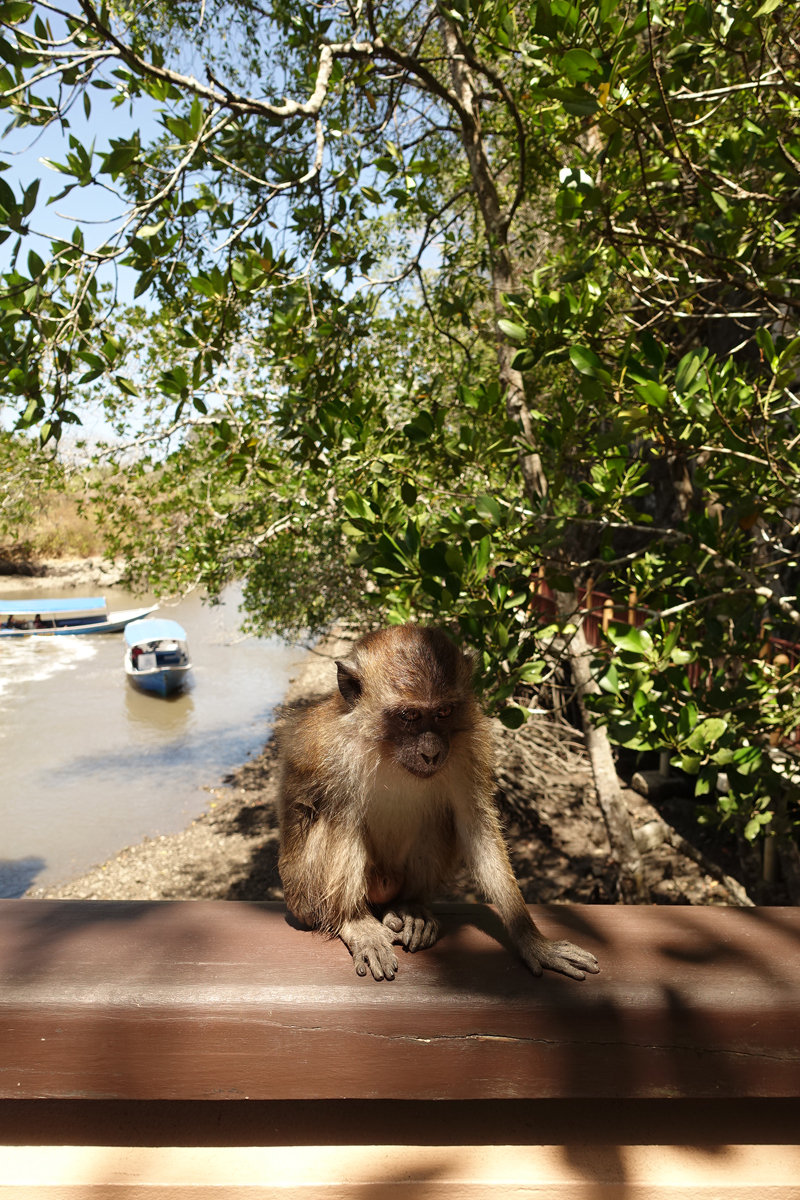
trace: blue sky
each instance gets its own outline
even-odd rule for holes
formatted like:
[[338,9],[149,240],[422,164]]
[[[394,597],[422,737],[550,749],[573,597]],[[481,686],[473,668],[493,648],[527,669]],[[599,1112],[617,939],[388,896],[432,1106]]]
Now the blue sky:
[[[44,130],[27,127],[6,132],[0,143],[0,161],[9,164],[2,176],[17,194],[37,177],[41,180],[37,205],[30,219],[31,236],[24,242],[19,261],[24,264],[28,249],[33,247],[45,261],[49,258],[49,238],[69,237],[76,223],[82,223],[87,244],[104,241],[115,228],[125,208],[124,203],[99,184],[75,189],[67,196],[49,205],[48,199],[59,194],[70,182],[70,178],[48,167],[41,159],[64,162],[69,149],[69,138],[72,133],[88,150],[94,140],[96,153],[108,150],[110,138],[130,137],[138,128],[145,142],[157,136],[160,130],[157,105],[146,99],[138,103],[132,114],[128,102],[115,109],[111,102],[114,92],[90,88],[91,116],[87,120],[81,100],[72,106],[69,115],[70,128],[65,130],[56,121]],[[123,266],[120,270],[120,299],[131,301],[136,274]],[[16,239],[12,235],[0,249],[0,269],[6,269]]]

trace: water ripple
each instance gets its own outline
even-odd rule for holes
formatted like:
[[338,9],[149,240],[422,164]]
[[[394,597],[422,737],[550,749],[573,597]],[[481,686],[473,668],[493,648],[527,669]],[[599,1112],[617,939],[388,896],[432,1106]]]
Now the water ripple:
[[88,637],[68,636],[32,637],[25,638],[5,638],[0,641],[0,708],[6,708],[8,700],[18,686],[25,683],[43,681],[60,671],[75,669],[79,663],[95,656],[97,650]]

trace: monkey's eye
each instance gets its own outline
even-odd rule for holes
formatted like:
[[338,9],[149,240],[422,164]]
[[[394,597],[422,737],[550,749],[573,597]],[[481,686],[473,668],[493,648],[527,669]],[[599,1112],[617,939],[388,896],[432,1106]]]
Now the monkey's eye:
[[437,718],[443,719],[449,717],[453,710],[451,705],[443,705],[438,708],[437,713]]
[[412,708],[410,709],[402,710],[401,717],[404,721],[413,722],[419,720],[421,714],[419,710]]

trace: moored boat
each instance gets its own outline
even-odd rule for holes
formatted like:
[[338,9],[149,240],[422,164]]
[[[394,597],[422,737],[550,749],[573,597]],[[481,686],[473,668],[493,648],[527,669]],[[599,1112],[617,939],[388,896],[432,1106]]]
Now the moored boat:
[[152,618],[137,621],[128,625],[125,630],[126,649],[124,663],[128,679],[139,689],[164,696],[174,693],[182,687],[192,666],[189,657],[186,631],[176,622],[168,619]]
[[157,605],[134,609],[109,612],[105,597],[58,599],[7,600],[0,597],[0,637],[51,636],[120,632],[131,622],[144,618],[156,609]]

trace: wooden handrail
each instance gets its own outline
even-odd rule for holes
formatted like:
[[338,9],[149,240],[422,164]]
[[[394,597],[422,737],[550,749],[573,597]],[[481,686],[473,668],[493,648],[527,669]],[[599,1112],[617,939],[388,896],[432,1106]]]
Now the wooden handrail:
[[439,905],[446,936],[430,951],[402,958],[399,976],[391,985],[357,977],[343,945],[298,929],[278,903],[4,901],[0,903],[0,1096],[166,1100],[379,1098],[417,1100],[613,1097],[800,1097],[800,910],[768,909],[555,906],[531,911],[549,936],[569,937],[596,952],[602,974],[579,984],[549,973],[536,980],[496,938],[501,933],[493,911],[481,905]]

